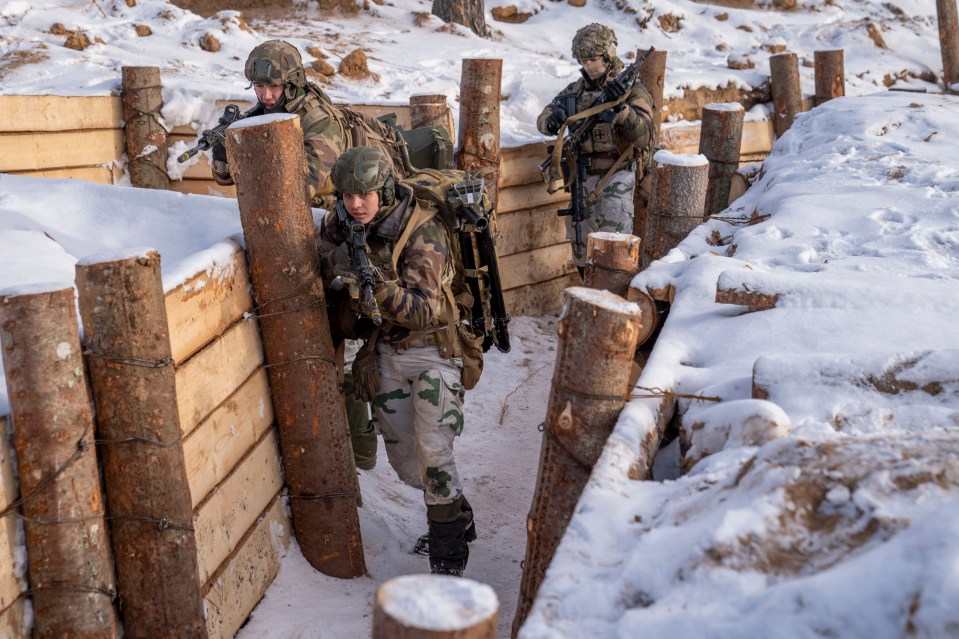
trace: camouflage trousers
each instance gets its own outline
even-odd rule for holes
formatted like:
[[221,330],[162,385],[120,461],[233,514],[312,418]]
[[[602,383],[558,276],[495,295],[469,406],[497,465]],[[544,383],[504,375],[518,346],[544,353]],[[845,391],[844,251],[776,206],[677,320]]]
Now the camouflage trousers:
[[377,360],[380,377],[379,391],[373,403],[373,412],[376,426],[382,435],[389,462],[403,482],[424,491],[424,499],[428,508],[452,503],[462,494],[462,486],[453,453],[453,441],[462,431],[464,425],[463,408],[464,390],[460,382],[460,360],[442,358],[434,346],[397,351],[387,344],[379,343],[377,347]]
[[[581,224],[582,254],[576,255],[575,236],[571,219],[566,217],[567,236],[573,244],[573,260],[576,266],[581,268],[585,266],[587,241],[589,234],[595,232],[632,233],[633,229],[635,171],[631,169],[617,171],[612,175],[603,188],[597,193],[595,201],[588,208],[586,219]],[[591,194],[604,175],[588,176],[586,183],[586,192]]]

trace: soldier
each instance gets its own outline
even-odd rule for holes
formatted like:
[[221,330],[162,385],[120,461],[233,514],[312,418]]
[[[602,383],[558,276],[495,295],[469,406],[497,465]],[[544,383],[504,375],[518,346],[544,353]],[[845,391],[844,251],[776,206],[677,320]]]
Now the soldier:
[[[337,207],[322,220],[320,235],[337,247],[321,256],[325,282],[350,288],[356,314],[369,330],[375,305],[382,319],[355,359],[354,378],[360,396],[372,402],[375,423],[383,438],[390,463],[402,481],[423,491],[428,523],[428,551],[433,574],[463,575],[469,557],[468,543],[476,538],[472,508],[464,495],[453,451],[454,438],[462,432],[464,388],[461,383],[462,358],[454,357],[447,324],[453,315],[450,305],[451,297],[446,295],[459,264],[451,256],[451,239],[433,204],[415,198],[410,188],[396,181],[387,156],[372,147],[354,147],[341,156],[334,165],[332,177]],[[364,224],[369,260],[377,276],[372,292],[373,303],[362,304],[347,237],[354,220]]]
[[[257,106],[250,116],[278,113],[292,113],[300,116],[309,171],[308,186],[312,206],[331,209],[334,203],[329,175],[335,159],[348,147],[348,131],[339,112],[322,89],[307,79],[299,51],[293,45],[281,40],[270,40],[259,45],[251,51],[245,65],[245,77],[249,80],[258,100]],[[212,174],[217,184],[234,185],[223,143],[216,143],[211,150],[213,159]]]
[[[582,144],[581,150],[588,158],[586,189],[591,194],[595,191],[595,198],[588,206],[588,215],[581,228],[583,238],[596,231],[631,233],[633,229],[633,194],[635,186],[635,161],[640,160],[645,171],[652,153],[653,133],[653,101],[646,89],[639,81],[629,88],[616,79],[625,65],[616,55],[616,36],[612,29],[593,22],[577,31],[572,41],[572,54],[581,65],[581,78],[568,85],[541,113],[537,121],[538,130],[543,134],[556,135],[568,118],[587,109],[606,89],[607,97],[616,100],[629,91],[629,96],[606,118],[601,117]],[[585,255],[577,255],[574,245],[574,261],[581,272],[585,264]],[[567,236],[573,240],[572,228],[567,217]]]

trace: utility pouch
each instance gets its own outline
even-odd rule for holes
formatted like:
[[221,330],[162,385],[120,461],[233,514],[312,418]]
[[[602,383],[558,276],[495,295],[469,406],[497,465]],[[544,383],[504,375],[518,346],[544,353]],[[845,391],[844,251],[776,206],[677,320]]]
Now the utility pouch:
[[352,365],[352,372],[355,395],[360,399],[367,402],[372,402],[378,393],[380,377],[377,364],[376,349],[376,342],[380,331],[376,328],[370,338],[359,350]]

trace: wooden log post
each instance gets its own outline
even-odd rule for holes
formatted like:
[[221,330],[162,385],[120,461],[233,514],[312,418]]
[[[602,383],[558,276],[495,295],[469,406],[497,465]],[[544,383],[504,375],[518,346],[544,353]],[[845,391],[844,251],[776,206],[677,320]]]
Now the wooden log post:
[[[651,95],[654,105],[653,119],[654,129],[654,148],[659,148],[664,104],[664,87],[667,52],[656,50],[642,62],[640,69],[640,79]],[[637,162],[634,195],[633,235],[641,238],[645,236],[648,222],[648,211],[651,183],[651,173],[641,162]]]
[[82,357],[73,286],[61,289],[0,296],[0,340],[14,425],[13,438],[21,494],[34,616],[33,637],[109,638],[118,636],[117,618],[113,603],[116,593],[114,566],[107,529],[94,437],[93,411]]
[[458,135],[459,147],[455,154],[457,169],[477,172],[485,181],[485,185],[494,209],[497,201],[500,155],[500,108],[502,59],[464,59],[462,63],[460,101],[459,131]]
[[798,58],[795,52],[785,52],[770,56],[769,60],[771,72],[771,90],[774,106],[773,121],[774,131],[777,137],[781,137],[791,126],[795,118],[802,110],[802,98],[798,66]]
[[814,52],[815,86],[815,92],[812,105],[817,106],[831,99],[845,96],[844,67],[844,54],[842,49],[837,50],[822,50]]
[[171,184],[166,169],[168,151],[167,132],[161,123],[162,91],[159,67],[121,67],[122,85],[121,90],[124,118],[124,128],[131,183],[138,187],[168,190]]
[[444,94],[423,94],[410,96],[410,101],[411,128],[415,128],[427,126],[439,126],[448,127],[448,112],[447,99]]
[[705,156],[709,162],[708,177],[704,211],[707,217],[728,208],[732,179],[739,166],[744,116],[745,111],[740,103],[706,104],[703,109],[699,148],[699,153]]
[[236,176],[238,201],[252,285],[260,323],[292,512],[294,533],[308,562],[321,573],[340,578],[353,578],[366,573],[357,507],[356,470],[337,378],[337,368],[325,302],[325,292],[318,266],[314,225],[307,192],[307,166],[299,117],[288,115],[245,119],[227,129],[226,149]]
[[639,272],[640,250],[640,238],[630,234],[603,232],[593,232],[587,238],[586,264],[584,275],[584,285],[589,288],[606,290],[622,297],[626,296],[631,280]]
[[956,0],[936,0],[939,35],[943,65],[943,80],[946,93],[952,93],[959,92],[959,87],[952,86],[959,83],[959,12]]
[[436,575],[406,575],[390,579],[378,587],[376,592],[372,635],[373,639],[495,639],[499,604],[494,590],[489,586],[470,579]]
[[207,637],[192,515],[192,504],[182,445],[172,354],[158,252],[151,250],[139,255],[100,263],[82,260],[77,264],[77,287],[95,407],[104,478],[125,637]]
[[709,162],[704,156],[676,154],[662,150],[655,154],[651,189],[649,229],[647,237],[642,238],[643,249],[642,268],[646,268],[653,261],[662,257],[681,242],[689,233],[704,220],[705,201],[708,178]]
[[611,292],[571,286],[563,292],[563,307],[558,327],[559,344],[546,416],[538,478],[527,522],[528,539],[516,613],[511,630],[515,637],[529,612],[550,562],[571,518],[582,491],[628,396],[631,366],[642,321],[639,308]]

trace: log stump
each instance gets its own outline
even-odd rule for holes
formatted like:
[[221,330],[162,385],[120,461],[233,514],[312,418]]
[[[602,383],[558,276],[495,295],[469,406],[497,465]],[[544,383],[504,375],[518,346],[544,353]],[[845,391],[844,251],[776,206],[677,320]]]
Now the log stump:
[[769,60],[771,73],[771,90],[774,106],[773,119],[774,131],[777,137],[781,137],[791,126],[795,118],[802,110],[802,98],[798,66],[798,58],[796,53],[790,52],[785,52],[770,56]]
[[815,83],[814,106],[817,106],[829,100],[845,95],[843,50],[823,50],[814,52]]
[[500,106],[502,67],[502,59],[464,59],[462,63],[459,127],[458,137],[459,147],[455,154],[457,169],[478,173],[483,178],[493,209],[498,201],[498,191],[500,155]]
[[14,426],[13,437],[22,502],[34,619],[33,638],[108,638],[118,636],[117,620],[113,603],[116,593],[115,576],[94,439],[93,410],[83,363],[77,318],[73,286],[64,289],[0,296],[0,338]]
[[606,290],[622,297],[626,296],[631,280],[639,272],[640,250],[640,239],[630,234],[603,232],[594,232],[587,237],[586,265],[584,275],[584,284],[587,288]]
[[469,579],[437,575],[407,575],[391,579],[379,586],[376,592],[372,639],[495,639],[499,604],[495,593],[491,587]]
[[725,103],[721,104],[707,104],[703,110],[699,149],[699,153],[705,156],[709,162],[708,181],[705,198],[704,212],[708,217],[727,208],[729,203],[732,177],[738,170],[742,140],[744,109],[740,103]]
[[183,451],[175,379],[159,254],[152,250],[140,255],[101,263],[82,260],[77,265],[77,287],[96,411],[96,418],[119,589],[125,638],[206,637],[207,633],[198,564],[191,497]]
[[338,382],[338,374],[325,301],[325,291],[319,270],[315,231],[307,188],[307,167],[300,119],[293,114],[282,116],[253,117],[234,123],[227,131],[226,150],[237,181],[237,195],[257,313],[259,317],[292,512],[294,532],[305,557],[314,568],[330,576],[349,579],[366,573],[357,507],[356,470]]
[[159,67],[122,67],[121,95],[124,115],[124,129],[131,182],[134,186],[169,191],[170,183],[166,168],[168,152],[167,131],[161,123],[162,97],[162,87]]
[[708,183],[709,163],[705,156],[678,154],[660,150],[655,154],[652,175],[648,231],[647,236],[642,239],[643,248],[642,265],[644,269],[652,262],[660,258],[677,245],[697,226],[704,221],[705,200]]
[[956,0],[936,0],[938,28],[942,58],[944,67],[943,72],[943,83],[947,93],[956,92],[952,85],[959,84],[959,13]]
[[537,483],[527,523],[528,540],[517,608],[512,627],[513,637],[517,634],[530,609],[560,540],[566,529],[583,489],[628,397],[631,366],[642,321],[639,307],[609,292],[571,286],[563,292],[564,303],[558,326],[559,344],[546,417]]

